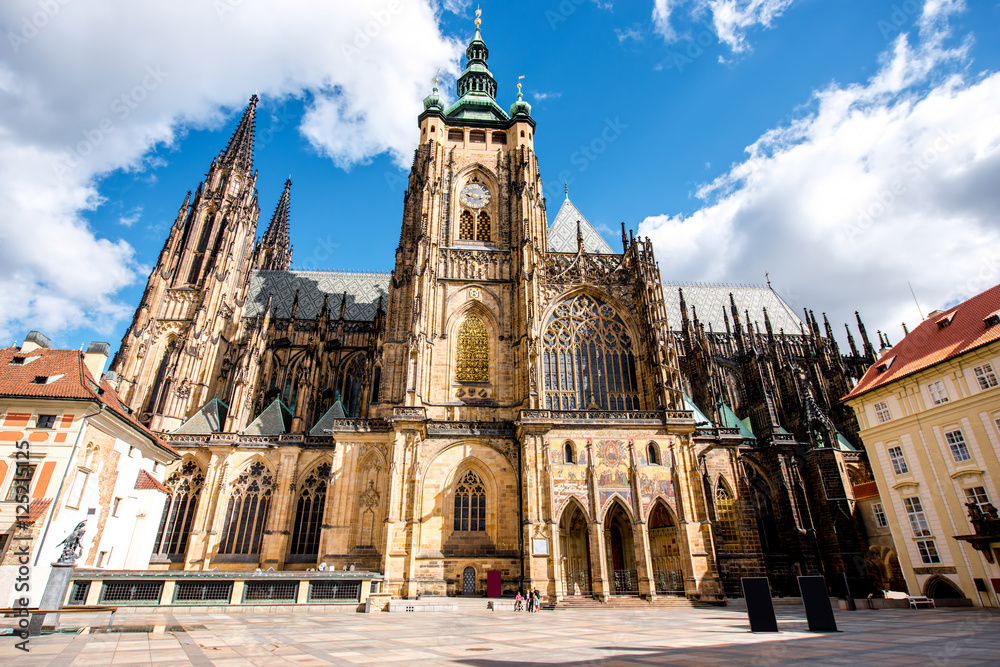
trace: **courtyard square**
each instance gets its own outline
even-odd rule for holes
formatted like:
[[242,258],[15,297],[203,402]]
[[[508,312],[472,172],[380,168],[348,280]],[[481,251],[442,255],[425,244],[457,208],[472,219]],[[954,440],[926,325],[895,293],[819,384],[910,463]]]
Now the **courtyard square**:
[[[536,614],[486,611],[484,607],[456,613],[324,613],[123,613],[116,616],[112,632],[105,632],[106,615],[65,615],[62,632],[31,639],[29,655],[15,649],[13,636],[0,637],[0,665],[15,667],[39,666],[156,665],[238,666],[243,665],[470,665],[599,664],[622,665],[798,665],[994,665],[998,663],[1000,615],[995,609],[881,610],[835,612],[840,633],[810,634],[801,608],[776,608],[780,631],[777,635],[749,633],[746,612],[730,609],[618,609],[543,611]],[[76,632],[64,631],[77,626],[87,626]]]

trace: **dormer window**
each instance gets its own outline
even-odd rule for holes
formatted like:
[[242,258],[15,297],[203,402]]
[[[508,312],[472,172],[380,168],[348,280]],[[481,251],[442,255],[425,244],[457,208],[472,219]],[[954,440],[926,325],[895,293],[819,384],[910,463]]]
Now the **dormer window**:
[[937,325],[939,329],[945,328],[951,325],[955,313],[954,312],[938,320],[937,321]]
[[984,318],[984,323],[986,328],[991,328],[996,325],[1000,323],[1000,310],[991,314]]
[[895,357],[894,356],[888,358],[884,361],[877,365],[877,369],[878,373],[883,373],[887,371],[890,367],[894,361]]

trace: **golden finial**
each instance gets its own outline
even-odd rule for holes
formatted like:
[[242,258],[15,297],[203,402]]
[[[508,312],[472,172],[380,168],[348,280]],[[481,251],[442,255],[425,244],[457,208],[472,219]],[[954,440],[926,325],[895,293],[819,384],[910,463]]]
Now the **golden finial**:
[[478,8],[477,9],[475,13],[476,15],[475,24],[477,28],[478,29],[481,24],[481,18],[482,12],[481,8],[476,7]]

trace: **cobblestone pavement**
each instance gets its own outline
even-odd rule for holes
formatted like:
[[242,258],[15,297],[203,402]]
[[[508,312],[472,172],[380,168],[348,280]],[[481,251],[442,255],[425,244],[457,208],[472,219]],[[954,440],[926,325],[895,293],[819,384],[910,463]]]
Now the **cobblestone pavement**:
[[[750,634],[745,612],[723,609],[610,609],[545,611],[535,614],[509,612],[328,614],[173,613],[117,614],[112,632],[104,632],[107,615],[66,615],[64,624],[95,626],[30,639],[30,654],[15,649],[15,636],[0,636],[0,665],[102,666],[149,665],[237,666],[242,665],[502,665],[556,664],[665,665],[792,665],[1000,665],[1000,613],[993,609],[875,610],[836,613],[840,633],[816,634],[808,632],[802,609],[777,609],[780,634]],[[2,619],[3,627],[11,627],[11,619]]]

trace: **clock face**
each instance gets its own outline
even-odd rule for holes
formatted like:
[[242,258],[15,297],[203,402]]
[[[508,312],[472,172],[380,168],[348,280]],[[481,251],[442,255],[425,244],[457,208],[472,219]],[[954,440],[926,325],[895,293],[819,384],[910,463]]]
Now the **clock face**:
[[470,183],[463,188],[460,193],[460,201],[465,205],[471,208],[482,208],[489,204],[491,196],[488,190],[478,183]]

